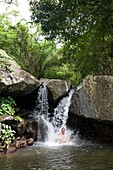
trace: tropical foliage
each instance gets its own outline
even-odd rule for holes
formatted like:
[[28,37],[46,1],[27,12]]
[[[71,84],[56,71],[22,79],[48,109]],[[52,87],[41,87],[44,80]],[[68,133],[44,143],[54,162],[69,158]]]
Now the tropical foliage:
[[[0,48],[4,49],[6,52],[16,58],[17,61],[21,64],[23,68],[30,72],[38,78],[44,77],[47,78],[53,78],[70,79],[74,85],[79,83],[83,77],[89,74],[95,75],[100,74],[111,74],[109,67],[113,68],[113,52],[112,48],[113,42],[113,29],[112,25],[113,13],[113,2],[109,0],[69,0],[71,1],[65,0],[29,0],[30,6],[32,13],[32,23],[28,23],[24,20],[22,20],[13,26],[9,19],[9,15],[5,14],[0,16]],[[63,43],[61,49],[57,49],[55,41]],[[42,35],[46,40],[39,41]],[[12,13],[12,15],[18,15],[13,13]]]
[[36,23],[40,23],[43,33],[47,39],[54,39],[56,38],[60,40],[65,44],[63,49],[64,49],[64,64],[70,63],[74,63],[74,70],[76,74],[80,73],[82,77],[83,77],[89,74],[104,74],[106,69],[108,68],[113,59],[113,52],[112,48],[113,42],[113,1],[109,0],[79,0],[81,1],[75,0],[41,0],[37,1],[33,0],[30,0],[30,4],[32,13],[32,20]]
[[[63,69],[59,69],[60,73],[60,76],[56,73],[60,65],[62,68],[62,62],[61,60],[62,56],[61,52],[57,49],[55,42],[51,41],[44,40],[40,41],[40,33],[41,33],[40,29],[40,25],[38,25],[36,30],[36,25],[28,23],[23,19],[15,25],[14,24],[13,26],[8,17],[10,15],[0,15],[0,28],[1,26],[0,33],[0,48],[4,50],[10,55],[14,58],[15,58],[18,63],[25,69],[31,73],[36,77],[39,79],[43,77],[50,78],[60,78],[64,79],[64,73],[62,74]],[[54,75],[51,68],[53,68],[54,66]],[[50,71],[51,69],[51,73],[50,75]]]
[[[10,145],[15,138],[15,132],[12,128],[11,125],[8,125],[2,122],[0,119],[1,123],[0,124],[0,145],[2,150],[2,148],[6,148],[8,149]],[[16,121],[20,121],[21,120],[20,116],[15,115],[15,109],[14,109],[16,105],[15,101],[9,96],[10,97],[4,98],[5,97],[0,98],[0,114],[2,117],[6,115],[7,116],[12,116],[14,117]]]
[[15,101],[9,96],[10,97],[4,98],[6,97],[1,97],[0,100],[0,115],[9,115],[14,116],[15,120],[17,120],[17,121],[22,119],[20,117],[15,115],[15,109],[14,109],[16,105]]
[[6,147],[8,149],[10,145],[13,141],[15,138],[15,133],[17,133],[13,130],[12,130],[11,126],[7,125],[3,123],[1,123],[0,129],[1,127],[0,137],[1,145],[1,149]]

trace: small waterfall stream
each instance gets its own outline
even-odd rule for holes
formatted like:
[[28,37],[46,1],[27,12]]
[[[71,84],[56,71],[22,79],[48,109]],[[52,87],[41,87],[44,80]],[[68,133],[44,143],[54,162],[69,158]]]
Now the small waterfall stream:
[[71,131],[67,129],[66,124],[68,117],[68,113],[69,107],[71,103],[71,98],[74,91],[75,90],[70,90],[69,94],[60,101],[58,105],[54,110],[53,116],[51,119],[49,116],[48,110],[49,106],[48,101],[48,91],[46,86],[47,85],[43,83],[40,87],[38,93],[37,97],[36,106],[34,113],[35,122],[36,120],[38,123],[38,128],[37,132],[38,132],[37,136],[37,140],[38,142],[42,141],[46,143],[47,144],[52,144],[56,143],[59,144],[60,138],[61,129],[64,128],[66,133],[67,138],[67,142],[70,142],[70,139]]
[[44,141],[44,139],[47,134],[46,135],[47,131],[45,129],[47,128],[46,121],[48,117],[48,93],[47,89],[46,84],[42,83],[40,86],[39,90],[38,91],[36,105],[34,112],[34,118],[38,125],[37,136],[37,141]]
[[67,139],[68,137],[67,141],[70,142],[70,138],[71,132],[68,128],[67,130],[66,122],[67,124],[68,115],[69,107],[71,103],[71,99],[73,92],[73,90],[70,90],[69,94],[60,101],[58,105],[54,110],[54,114],[53,114],[54,116],[52,120],[51,121],[52,127],[51,127],[49,132],[48,135],[48,142],[58,142],[59,144],[60,137],[59,139],[59,135],[60,133],[62,128],[64,128],[66,131]]
[[[47,115],[48,113],[48,95],[47,88],[45,83],[42,83],[38,91],[37,99],[36,103],[35,114],[35,118],[40,115]],[[38,110],[38,115],[37,113]]]

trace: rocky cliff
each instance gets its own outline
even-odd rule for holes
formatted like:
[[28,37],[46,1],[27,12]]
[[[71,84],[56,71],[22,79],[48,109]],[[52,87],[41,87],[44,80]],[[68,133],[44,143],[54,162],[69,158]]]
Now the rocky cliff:
[[71,112],[72,112],[78,115],[78,116],[82,116],[88,118],[92,118],[98,120],[104,120],[113,121],[113,76],[87,76],[83,81],[83,82],[80,88],[77,90],[75,92],[72,99],[72,103],[70,108]]
[[113,140],[113,76],[88,76],[83,79],[83,80],[82,84],[76,89],[72,98],[72,102],[70,107],[69,116],[69,123],[74,129],[79,130],[80,134],[92,138],[99,138],[102,140]]

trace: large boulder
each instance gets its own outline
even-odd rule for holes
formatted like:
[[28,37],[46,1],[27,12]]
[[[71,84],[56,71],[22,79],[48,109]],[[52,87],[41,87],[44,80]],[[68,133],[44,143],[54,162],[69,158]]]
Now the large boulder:
[[113,141],[113,76],[88,76],[83,79],[82,85],[78,86],[74,93],[72,98],[72,102],[69,109],[69,116],[68,121],[67,123],[69,127],[73,129],[76,134],[76,132],[82,137],[83,137],[87,138],[91,140],[104,141],[109,141],[109,142]]
[[15,97],[20,96],[24,96],[31,93],[32,92],[38,87],[39,83],[39,81],[29,73],[24,70],[22,70],[20,66],[17,64],[15,60],[14,60],[6,54],[6,52],[2,50],[0,50],[0,94],[3,95],[11,95]]
[[77,89],[74,93],[73,97],[72,98],[72,102],[70,108],[70,113],[73,113],[79,116],[81,116],[87,118],[91,118],[100,121],[113,121],[113,76],[86,76],[88,77],[84,78],[83,82]]
[[65,95],[66,95],[69,90],[71,86],[71,82],[68,80],[53,79],[41,79],[40,82],[43,83],[44,82],[49,90],[53,97],[53,99],[54,101]]

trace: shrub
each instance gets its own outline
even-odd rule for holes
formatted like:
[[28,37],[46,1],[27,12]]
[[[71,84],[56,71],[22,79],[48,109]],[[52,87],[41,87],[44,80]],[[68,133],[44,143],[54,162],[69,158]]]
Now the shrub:
[[9,96],[10,97],[6,98],[2,97],[0,100],[0,115],[9,115],[14,116],[15,120],[19,121],[18,120],[20,121],[21,118],[20,117],[15,115],[15,109],[14,108],[16,105],[15,101]]
[[[0,123],[0,140],[1,144],[0,148],[4,148],[4,147],[8,149],[10,145],[15,138],[15,131],[10,127],[12,126],[2,123]],[[20,116],[16,116],[15,114],[15,110],[14,108],[16,105],[15,101],[10,97],[10,96],[6,98],[4,97],[0,98],[0,115],[10,115],[14,117],[15,119],[15,120],[19,121],[21,120]]]
[[1,124],[0,137],[2,145],[6,145],[4,146],[8,149],[10,145],[15,138],[14,135],[15,131],[13,130],[12,130],[11,126],[7,125],[3,123]]

